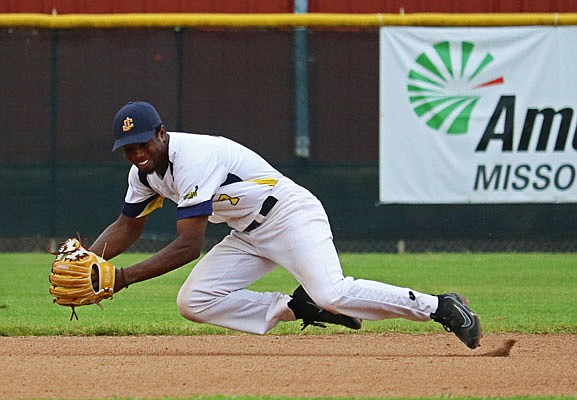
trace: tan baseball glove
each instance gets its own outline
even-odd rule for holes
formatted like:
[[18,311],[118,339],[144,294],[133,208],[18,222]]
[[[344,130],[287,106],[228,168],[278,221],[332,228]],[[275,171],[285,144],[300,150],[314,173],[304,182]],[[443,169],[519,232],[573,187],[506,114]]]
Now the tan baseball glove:
[[100,301],[113,297],[115,277],[115,266],[92,252],[84,248],[77,239],[71,238],[62,243],[55,254],[56,258],[52,264],[52,269],[49,278],[51,285],[49,291],[54,297],[54,303],[72,308],[71,321],[73,317],[78,318],[75,307],[93,304],[100,306]]

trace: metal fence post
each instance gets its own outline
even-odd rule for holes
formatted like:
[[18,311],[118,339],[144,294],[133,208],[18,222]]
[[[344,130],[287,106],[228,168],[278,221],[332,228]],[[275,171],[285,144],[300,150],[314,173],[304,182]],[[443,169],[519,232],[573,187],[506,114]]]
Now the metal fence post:
[[[294,30],[294,60],[295,82],[295,155],[298,157],[308,159],[310,155],[309,111],[309,93],[308,62],[308,53],[307,30],[305,27],[296,27]],[[294,13],[308,13],[308,0],[295,0],[294,9]]]
[[57,124],[58,112],[58,49],[59,33],[57,29],[53,29],[51,34],[50,71],[50,152],[49,165],[50,171],[50,194],[49,199],[50,203],[48,221],[49,226],[48,231],[50,237],[54,238],[56,234],[56,224],[58,208],[56,199],[57,181],[57,174],[58,128]]

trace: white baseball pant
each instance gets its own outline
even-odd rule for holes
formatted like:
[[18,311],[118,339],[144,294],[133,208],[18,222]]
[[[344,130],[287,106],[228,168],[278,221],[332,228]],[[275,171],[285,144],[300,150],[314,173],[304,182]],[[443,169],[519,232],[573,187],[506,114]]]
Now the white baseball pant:
[[289,271],[318,305],[329,311],[367,320],[379,320],[398,317],[416,321],[428,321],[438,305],[437,297],[412,290],[374,281],[344,277],[338,255],[333,243],[331,231],[327,216],[319,200],[308,191],[287,178],[278,182],[271,194],[279,200],[266,217],[262,225],[249,233],[233,231],[207,253],[196,265],[179,291],[177,302],[181,315],[190,320],[247,332],[263,334],[275,327],[280,321],[292,321],[296,319],[287,304],[291,299],[289,295],[276,292],[256,292],[246,288],[280,265]]

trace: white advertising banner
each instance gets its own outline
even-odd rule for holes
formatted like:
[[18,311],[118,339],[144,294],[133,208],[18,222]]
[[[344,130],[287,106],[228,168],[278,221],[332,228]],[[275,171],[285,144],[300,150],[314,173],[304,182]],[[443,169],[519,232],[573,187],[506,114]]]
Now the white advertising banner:
[[387,203],[548,203],[577,201],[577,114],[577,27],[540,27],[469,28],[385,27],[380,30],[380,202]]

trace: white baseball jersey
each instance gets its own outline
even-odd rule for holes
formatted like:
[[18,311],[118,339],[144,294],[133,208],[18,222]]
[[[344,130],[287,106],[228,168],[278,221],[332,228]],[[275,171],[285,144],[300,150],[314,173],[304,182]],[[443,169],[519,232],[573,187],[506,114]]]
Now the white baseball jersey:
[[215,223],[225,222],[232,228],[242,231],[253,221],[262,204],[282,175],[260,156],[251,150],[237,143],[223,137],[175,132],[169,132],[169,167],[163,178],[155,173],[147,174],[143,183],[136,166],[132,166],[128,180],[129,185],[125,199],[124,214],[130,217],[137,217],[145,215],[162,205],[162,198],[166,198],[177,204],[177,220],[202,215],[210,215],[209,221]]
[[[291,296],[277,292],[256,292],[246,288],[277,266],[284,266],[320,306],[331,311],[367,320],[400,317],[421,321],[430,320],[430,315],[437,307],[437,297],[377,282],[344,277],[334,244],[328,219],[320,201],[307,190],[282,175],[257,154],[241,145],[225,138],[204,135],[169,132],[169,166],[163,178],[155,173],[142,176],[134,165],[131,169],[123,213],[130,217],[144,216],[160,205],[162,198],[168,198],[177,204],[177,220],[207,214],[211,222],[225,222],[234,230],[197,262],[179,292],[177,303],[182,315],[191,320],[254,333],[266,333],[282,321],[294,320],[295,316],[288,306]],[[265,200],[269,195],[278,200],[264,217],[258,221],[259,226],[249,232],[244,231],[256,218]]]

